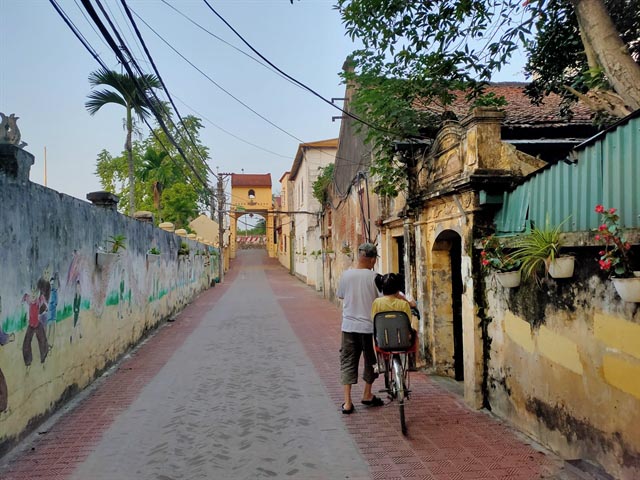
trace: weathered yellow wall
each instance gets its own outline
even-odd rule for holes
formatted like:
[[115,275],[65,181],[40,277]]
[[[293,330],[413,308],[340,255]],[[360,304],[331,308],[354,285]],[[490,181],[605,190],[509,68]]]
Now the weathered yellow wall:
[[[488,393],[492,410],[510,421],[559,453],[565,458],[582,458],[598,462],[609,472],[620,478],[640,479],[640,314],[635,305],[623,302],[618,298],[609,282],[589,275],[590,264],[576,274],[585,278],[581,283],[575,278],[559,290],[553,289],[553,284],[547,284],[541,288],[551,289],[551,295],[532,285],[522,286],[516,291],[501,288],[487,281],[488,316],[491,320],[488,331],[491,342]],[[539,301],[542,307],[530,306]]]

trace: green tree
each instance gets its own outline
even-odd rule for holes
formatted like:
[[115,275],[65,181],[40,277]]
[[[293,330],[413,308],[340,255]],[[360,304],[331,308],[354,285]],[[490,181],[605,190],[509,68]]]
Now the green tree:
[[[179,184],[194,193],[185,197],[193,200],[192,211],[201,211],[205,202],[209,200],[209,194],[161,129],[156,127],[143,141],[134,141],[132,148],[134,167],[134,192],[135,204],[142,209],[156,212],[156,221],[167,220],[164,210],[163,192],[168,188]],[[112,191],[121,197],[119,211],[129,211],[129,199],[128,165],[126,152],[116,158],[104,150],[98,155],[96,172],[100,178],[103,188]],[[208,155],[208,149],[199,142],[198,130],[203,126],[196,117],[185,117],[185,124],[190,130],[191,135],[198,143],[200,154],[196,154],[193,148],[185,151],[187,158],[194,166],[201,179],[207,180],[206,165],[199,156],[203,154]],[[173,129],[177,138],[186,137],[181,131]],[[184,149],[189,149],[188,142],[181,138],[185,145]]]
[[[567,0],[547,0],[545,8],[540,13],[536,22],[536,37],[527,45],[528,59],[526,70],[532,81],[526,90],[535,101],[540,101],[544,95],[553,92],[562,96],[565,113],[570,113],[571,106],[577,98],[581,98],[592,110],[602,114],[618,117],[628,115],[630,111],[621,96],[614,92],[602,67],[581,37],[581,30],[571,2]],[[609,15],[633,59],[640,61],[640,0],[603,0]]]
[[[356,87],[351,106],[355,112],[377,127],[366,129],[366,138],[377,154],[372,170],[380,178],[377,187],[380,194],[397,195],[397,187],[403,180],[404,168],[396,162],[393,143],[399,140],[409,140],[431,134],[440,124],[439,116],[455,98],[456,92],[466,92],[470,106],[475,102],[490,103],[482,94],[483,87],[493,74],[508,64],[513,54],[524,46],[531,46],[533,26],[544,32],[544,22],[550,22],[554,6],[560,5],[575,16],[579,36],[592,70],[600,70],[609,87],[631,111],[640,108],[640,67],[634,62],[601,0],[442,0],[438,2],[416,1],[338,0],[337,5],[349,35],[364,45],[351,56],[351,68],[346,70],[345,78]],[[638,18],[637,7],[633,17]],[[567,68],[576,67],[570,63]]]
[[128,161],[129,199],[128,211],[131,215],[135,210],[135,169],[133,156],[132,137],[134,126],[134,114],[140,119],[147,118],[151,114],[147,106],[147,101],[137,89],[136,84],[142,86],[145,94],[151,90],[161,86],[156,76],[149,74],[134,78],[128,75],[109,70],[103,68],[89,75],[89,82],[92,88],[103,86],[109,87],[108,89],[94,90],[88,95],[89,100],[85,104],[87,110],[92,116],[107,104],[115,104],[122,105],[126,110],[125,124],[126,128],[126,133],[125,149]]
[[[121,212],[129,212],[130,198],[128,156],[126,152],[122,152],[119,156],[114,156],[104,149],[98,154],[95,174],[99,177],[103,189],[112,192],[121,198],[117,209]],[[140,169],[142,161],[142,143],[135,141],[132,146],[132,155],[134,163],[134,177],[140,178]],[[134,196],[136,205],[143,202],[145,185],[135,181],[134,188]]]
[[167,152],[156,150],[147,146],[143,159],[143,163],[141,171],[141,179],[147,184],[151,186],[153,198],[153,204],[155,208],[158,220],[162,219],[161,208],[161,196],[163,188],[168,184],[171,178],[171,170],[167,162],[169,161]]
[[174,145],[160,128],[154,129],[154,134],[149,136],[145,145],[157,151],[166,151],[169,157],[175,161],[164,162],[168,165],[167,174],[173,177],[173,181],[180,181],[194,185],[197,192],[197,202],[201,211],[211,202],[210,194],[201,183],[209,183],[207,164],[209,157],[209,149],[200,140],[200,131],[203,127],[201,119],[192,115],[188,115],[183,118],[186,131],[179,122],[164,122],[169,124],[169,131],[185,155],[191,167],[186,163]]
[[198,215],[197,201],[198,193],[189,185],[182,183],[176,183],[163,190],[161,200],[163,207],[164,220],[169,221],[175,224],[176,228],[187,228],[189,222]]

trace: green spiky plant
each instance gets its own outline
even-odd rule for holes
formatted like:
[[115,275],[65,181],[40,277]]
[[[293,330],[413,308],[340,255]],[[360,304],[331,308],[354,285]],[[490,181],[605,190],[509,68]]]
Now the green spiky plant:
[[126,237],[121,234],[110,236],[107,242],[110,248],[109,249],[109,253],[118,253],[119,250],[126,250],[125,240],[126,242]]
[[534,227],[529,234],[517,241],[515,245],[516,249],[513,254],[512,258],[521,262],[521,271],[524,278],[532,278],[539,282],[543,270],[546,274],[550,262],[560,256],[560,251],[563,246],[561,235],[561,228],[568,218],[557,226],[552,227],[547,216],[544,227],[540,228]]

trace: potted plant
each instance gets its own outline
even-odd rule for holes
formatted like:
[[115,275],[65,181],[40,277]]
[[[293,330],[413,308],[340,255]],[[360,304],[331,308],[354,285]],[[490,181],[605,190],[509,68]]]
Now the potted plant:
[[618,223],[619,219],[615,208],[606,209],[603,205],[597,205],[594,210],[601,215],[602,223],[598,228],[594,240],[604,242],[604,249],[600,251],[598,262],[601,270],[607,272],[610,277],[618,294],[626,302],[640,302],[640,272],[634,272],[632,268],[631,245],[622,235],[621,229]]
[[499,283],[506,288],[514,288],[520,286],[520,266],[521,262],[513,257],[513,255],[506,252],[504,246],[498,237],[491,235],[483,240],[482,244],[483,248],[480,254],[483,268],[493,271]]
[[543,270],[553,278],[569,278],[573,276],[575,258],[570,255],[563,255],[559,252],[563,246],[561,235],[561,228],[565,221],[555,227],[551,227],[547,218],[544,228],[538,228],[534,226],[529,234],[521,238],[516,244],[515,258],[521,261],[522,274],[527,278],[534,278],[539,281],[539,274]]
[[190,251],[189,246],[186,242],[182,242],[179,248],[178,253],[179,258],[182,256],[188,256]]
[[156,247],[151,247],[147,252],[146,256],[149,263],[155,263],[159,260],[160,256],[160,250]]
[[96,253],[96,263],[100,268],[110,265],[119,258],[119,251],[126,249],[126,236],[119,234],[108,238],[106,242],[107,248],[99,247]]

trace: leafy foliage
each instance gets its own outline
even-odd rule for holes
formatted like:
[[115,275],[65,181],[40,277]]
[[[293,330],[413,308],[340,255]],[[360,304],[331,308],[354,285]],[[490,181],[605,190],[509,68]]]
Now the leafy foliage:
[[119,234],[110,237],[107,241],[108,245],[110,246],[109,251],[111,253],[116,253],[120,250],[126,249],[126,243],[125,245],[126,238],[123,234]]
[[481,252],[481,263],[484,268],[494,270],[498,272],[508,272],[518,270],[521,264],[521,261],[514,258],[512,254],[506,252],[504,246],[498,237],[491,235],[482,241],[483,249]]
[[[134,114],[140,119],[148,118],[151,114],[145,95],[152,90],[161,86],[157,77],[151,74],[146,74],[140,77],[132,77],[127,74],[123,74],[103,68],[89,74],[89,83],[94,90],[88,95],[88,101],[84,104],[88,112],[93,115],[106,105],[115,104],[125,107],[126,112],[125,125],[127,133],[125,147],[127,154],[129,190],[129,200],[128,210],[131,214],[135,209],[135,166],[132,149],[132,136],[134,128],[134,122],[132,114]],[[164,111],[164,107],[155,102],[160,111]],[[95,89],[100,86],[105,86],[109,88]],[[137,85],[141,87],[141,92]]]
[[521,267],[522,273],[525,278],[533,278],[538,279],[540,272],[546,268],[550,262],[557,258],[563,245],[561,238],[561,228],[564,222],[559,225],[554,227],[550,225],[548,217],[544,227],[540,228],[534,226],[529,234],[521,238],[516,244],[516,250],[513,255],[514,259],[521,261]]
[[[569,115],[576,97],[567,87],[582,93],[595,88],[610,88],[602,69],[589,67],[577,20],[571,4],[568,0],[546,0],[544,9],[540,9],[536,22],[536,38],[527,43],[528,60],[524,71],[533,79],[526,91],[536,102],[540,102],[544,95],[553,92],[559,94],[563,99],[563,112]],[[604,0],[605,6],[623,41],[628,47],[633,58],[640,61],[640,0]]]
[[328,197],[328,189],[331,184],[333,180],[334,173],[334,169],[335,165],[332,163],[324,167],[320,167],[318,168],[320,172],[318,176],[312,185],[313,195],[320,203],[322,205],[326,204]]
[[178,228],[187,228],[189,221],[198,215],[197,200],[198,193],[189,185],[182,183],[175,183],[163,191],[161,200],[163,207],[164,220],[171,222]]
[[[134,187],[135,203],[142,209],[156,212],[156,222],[179,220],[179,225],[183,228],[204,206],[210,199],[200,182],[171,144],[160,128],[153,131],[157,137],[151,134],[144,140],[133,142],[132,149],[135,182]],[[126,181],[128,166],[125,152],[119,156],[114,157],[104,149],[98,156],[96,170],[104,189],[115,193],[122,198],[118,210],[129,211],[129,185]],[[192,136],[196,140],[200,154],[196,153],[193,147],[188,151],[184,132],[176,132],[175,137],[180,138],[185,142],[185,150],[187,157],[201,177],[208,181],[206,166],[199,155],[208,155],[208,149],[200,144],[198,132],[202,125],[196,117],[187,116],[184,120]],[[176,197],[175,189],[166,194],[172,203],[165,212],[165,192],[180,184],[188,194],[180,202]],[[185,201],[192,204],[184,205]]]
[[[377,177],[377,193],[394,196],[405,186],[405,167],[394,160],[394,142],[429,136],[440,123],[440,117],[457,95],[465,95],[469,106],[504,105],[504,99],[484,95],[483,87],[495,73],[507,65],[515,52],[524,47],[530,56],[526,71],[535,79],[528,92],[536,102],[549,92],[558,92],[566,98],[564,113],[569,113],[570,100],[575,99],[569,89],[579,92],[600,88],[606,90],[612,78],[627,77],[633,72],[614,63],[608,67],[610,79],[603,73],[605,66],[588,66],[574,10],[579,0],[461,0],[423,1],[337,0],[337,7],[350,37],[363,45],[354,52],[344,78],[355,86],[352,110],[367,122],[366,137],[375,154],[372,171]],[[640,57],[640,0],[603,0],[615,25],[638,63]],[[610,111],[618,116],[625,108],[614,110],[615,94],[589,103],[594,108],[611,106]],[[601,45],[612,45],[611,39],[602,39]],[[633,82],[626,82],[627,88],[632,89]]]
[[[363,44],[363,48],[355,51],[352,57],[353,70],[345,72],[345,78],[357,86],[351,106],[355,112],[377,128],[367,128],[366,139],[376,153],[372,171],[377,178],[376,191],[384,195],[395,196],[405,184],[405,168],[395,160],[394,142],[413,139],[432,134],[440,123],[440,116],[461,92],[467,96],[470,105],[483,95],[483,85],[490,80],[492,73],[506,65],[512,55],[528,38],[537,8],[521,0],[445,0],[437,2],[421,2],[365,0],[339,0],[337,5],[349,35]],[[493,104],[502,103],[501,99],[493,97],[484,102]]]

